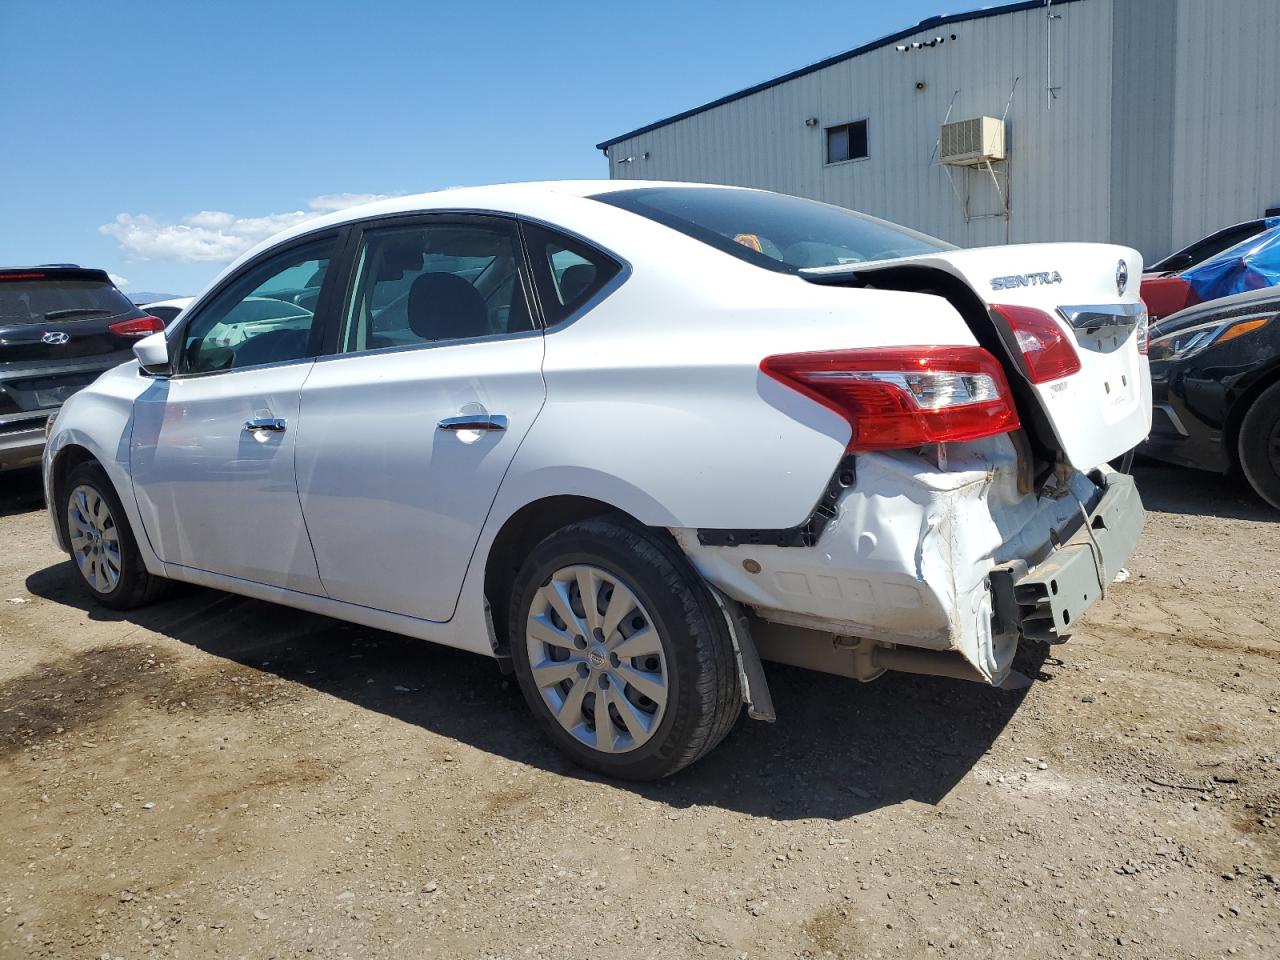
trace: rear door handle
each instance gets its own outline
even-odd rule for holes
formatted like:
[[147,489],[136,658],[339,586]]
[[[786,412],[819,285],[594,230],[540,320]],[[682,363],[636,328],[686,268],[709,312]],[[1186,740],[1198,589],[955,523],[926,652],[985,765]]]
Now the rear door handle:
[[263,431],[278,432],[285,432],[287,425],[287,421],[283,418],[261,417],[256,417],[245,421],[243,430],[249,432]]
[[470,430],[485,431],[503,431],[507,429],[509,419],[504,415],[467,415],[447,418],[440,420],[437,428],[448,431],[466,431]]

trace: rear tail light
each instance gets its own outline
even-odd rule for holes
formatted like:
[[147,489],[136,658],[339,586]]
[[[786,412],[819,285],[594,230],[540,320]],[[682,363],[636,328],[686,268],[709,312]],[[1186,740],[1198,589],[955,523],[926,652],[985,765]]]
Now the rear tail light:
[[1137,345],[1139,354],[1144,356],[1148,355],[1149,349],[1149,315],[1145,303],[1143,303],[1143,308],[1138,320],[1137,329]]
[[847,448],[851,452],[915,448],[928,444],[971,440],[1016,430],[1020,424],[1006,377],[996,358],[979,347],[918,346],[843,350],[770,356],[759,367],[769,377],[812,398],[845,418],[853,429]]
[[1032,383],[1041,384],[1074,374],[1081,369],[1081,362],[1068,336],[1058,321],[1048,313],[1031,307],[1012,305],[992,305],[994,309],[1009,322],[1025,361],[1028,375]]
[[108,325],[108,330],[115,335],[128,338],[141,338],[164,330],[164,322],[159,318],[148,315],[138,317],[120,321]]

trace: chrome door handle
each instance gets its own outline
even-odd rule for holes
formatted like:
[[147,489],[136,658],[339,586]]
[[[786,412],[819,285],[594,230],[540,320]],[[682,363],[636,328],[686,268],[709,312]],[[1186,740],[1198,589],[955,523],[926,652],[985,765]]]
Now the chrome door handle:
[[503,431],[507,429],[509,419],[503,415],[466,415],[447,418],[440,420],[437,428],[448,431],[465,431],[469,430],[486,431]]
[[285,432],[287,425],[287,421],[283,418],[261,417],[257,417],[245,421],[243,431],[255,432],[260,430],[274,432]]

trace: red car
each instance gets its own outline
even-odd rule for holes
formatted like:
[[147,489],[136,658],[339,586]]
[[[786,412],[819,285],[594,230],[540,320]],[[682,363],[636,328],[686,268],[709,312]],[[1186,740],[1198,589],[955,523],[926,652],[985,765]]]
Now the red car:
[[[1192,306],[1232,293],[1274,285],[1271,276],[1275,253],[1267,253],[1258,271],[1251,261],[1262,245],[1271,249],[1270,236],[1280,230],[1280,217],[1268,217],[1225,228],[1156,263],[1142,277],[1141,294],[1153,322]],[[1254,273],[1252,277],[1223,277],[1224,271],[1231,274]]]

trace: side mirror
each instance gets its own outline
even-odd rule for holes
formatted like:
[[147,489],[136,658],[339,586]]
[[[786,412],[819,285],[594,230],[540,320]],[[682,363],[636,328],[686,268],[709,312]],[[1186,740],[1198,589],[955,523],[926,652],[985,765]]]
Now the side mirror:
[[171,372],[165,333],[161,331],[147,336],[135,343],[132,349],[141,367],[146,373],[154,375],[166,375]]

